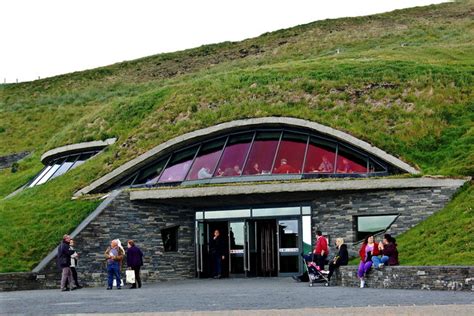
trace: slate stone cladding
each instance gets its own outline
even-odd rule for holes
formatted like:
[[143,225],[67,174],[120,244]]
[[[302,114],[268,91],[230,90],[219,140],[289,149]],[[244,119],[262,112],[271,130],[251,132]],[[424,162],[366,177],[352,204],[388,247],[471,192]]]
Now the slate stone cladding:
[[[133,239],[144,254],[144,265],[141,272],[143,283],[150,280],[157,281],[191,278],[195,277],[194,240],[194,211],[184,207],[180,208],[140,202],[130,202],[128,192],[122,192],[106,209],[75,238],[77,250],[80,254],[78,269],[79,280],[87,285],[106,286],[106,267],[104,257],[104,252],[112,239],[120,239],[125,250],[128,239]],[[161,229],[178,225],[178,252],[164,252],[161,234]],[[57,270],[54,262],[50,262],[44,271]],[[122,268],[124,278],[126,266],[126,260]]]
[[312,217],[313,233],[319,229],[325,234],[329,235],[332,254],[336,252],[334,246],[335,238],[340,237],[344,238],[351,256],[357,256],[360,245],[355,239],[356,221],[356,216],[365,215],[388,215],[395,214],[400,215],[387,232],[395,237],[419,223],[445,206],[456,190],[455,188],[423,188],[417,189],[352,192],[331,193],[320,197],[312,202]]
[[[365,281],[365,287],[372,288],[411,289],[434,290],[474,291],[474,266],[392,266],[394,267],[387,266],[380,270],[372,269],[367,275]],[[338,273],[335,272],[334,285],[350,287],[359,287],[360,282],[357,276],[357,266],[344,266],[339,269]]]
[[28,155],[29,155],[30,152],[26,151],[24,152],[15,153],[13,154],[4,156],[0,156],[0,169],[8,168],[12,166],[13,164],[14,163],[22,159]]
[[[202,207],[193,207],[193,201],[197,202],[199,197],[165,205],[161,202],[143,201],[130,201],[129,194],[126,190],[117,196],[92,222],[81,231],[75,239],[80,256],[78,270],[80,281],[89,286],[106,286],[106,271],[103,253],[112,239],[120,238],[125,248],[127,239],[133,239],[145,254],[144,265],[142,269],[143,282],[195,278],[194,219],[195,210],[202,210]],[[312,206],[312,222],[314,230],[319,229],[330,235],[330,243],[332,247],[336,237],[344,237],[351,253],[355,254],[360,245],[354,244],[354,216],[376,214],[401,214],[389,232],[396,236],[412,227],[445,206],[456,189],[451,188],[424,188],[400,190],[358,191],[343,191],[314,194],[310,192],[298,195],[299,201],[305,201]],[[161,229],[178,225],[178,252],[164,252]],[[44,287],[58,286],[59,272],[53,259],[41,273],[48,275],[49,282]],[[228,207],[242,205],[243,198],[226,199]],[[265,200],[265,196],[254,196],[249,201]],[[295,196],[289,193],[288,200],[294,200]],[[330,252],[336,253],[333,247]],[[284,199],[281,193],[279,198]]]

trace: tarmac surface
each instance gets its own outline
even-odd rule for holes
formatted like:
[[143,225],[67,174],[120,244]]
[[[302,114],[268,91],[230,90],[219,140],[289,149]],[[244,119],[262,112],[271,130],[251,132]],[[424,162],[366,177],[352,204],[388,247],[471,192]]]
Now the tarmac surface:
[[381,315],[474,315],[474,292],[381,289],[336,287],[326,287],[320,284],[309,287],[307,283],[296,283],[290,278],[256,278],[254,279],[199,279],[146,284],[140,289],[105,290],[105,288],[88,288],[67,292],[56,290],[19,291],[15,292],[0,292],[0,314],[5,315],[19,314],[36,315],[65,314],[110,314],[159,315],[245,315],[249,314],[260,315],[366,315],[370,313]]

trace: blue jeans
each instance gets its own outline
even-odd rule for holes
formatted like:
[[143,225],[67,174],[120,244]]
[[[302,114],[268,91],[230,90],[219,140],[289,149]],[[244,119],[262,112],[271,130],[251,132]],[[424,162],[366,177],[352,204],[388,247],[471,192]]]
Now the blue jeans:
[[378,268],[380,264],[386,264],[384,263],[388,262],[389,258],[388,256],[384,256],[380,257],[376,256],[373,256],[372,259],[372,261],[375,267]]
[[107,267],[108,277],[108,287],[111,288],[112,288],[113,284],[113,280],[115,276],[115,278],[117,283],[117,288],[120,288],[121,286],[120,268],[118,262],[114,262],[112,263],[108,263]]

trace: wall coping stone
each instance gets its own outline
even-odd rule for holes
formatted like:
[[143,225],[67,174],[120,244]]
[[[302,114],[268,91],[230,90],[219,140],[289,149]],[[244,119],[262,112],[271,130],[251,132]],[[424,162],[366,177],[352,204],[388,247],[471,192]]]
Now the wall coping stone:
[[118,139],[115,138],[110,138],[105,140],[77,143],[55,148],[48,151],[44,153],[41,157],[41,162],[46,165],[49,161],[59,156],[62,156],[78,152],[82,152],[90,149],[91,150],[97,148],[102,148],[112,144]]
[[469,180],[469,178],[461,179],[444,179],[424,177],[422,178],[390,179],[391,178],[377,179],[349,180],[321,181],[285,183],[259,184],[251,184],[228,186],[212,186],[189,188],[182,187],[145,189],[130,191],[130,200],[164,200],[182,198],[194,198],[199,197],[224,196],[254,194],[283,193],[326,191],[370,190],[396,189],[405,188],[442,187],[459,187]]
[[196,142],[203,138],[226,133],[235,130],[262,126],[263,124],[271,126],[292,126],[300,128],[303,127],[348,143],[355,147],[372,154],[380,159],[389,163],[397,167],[402,170],[412,174],[419,174],[419,171],[401,160],[370,144],[346,133],[324,125],[301,119],[286,117],[263,117],[261,118],[255,118],[231,121],[184,134],[167,141],[157,146],[136,158],[129,161],[122,165],[75,193],[75,196],[92,193],[114,183],[114,182],[131,174],[154,159],[159,154],[163,154],[184,143]]

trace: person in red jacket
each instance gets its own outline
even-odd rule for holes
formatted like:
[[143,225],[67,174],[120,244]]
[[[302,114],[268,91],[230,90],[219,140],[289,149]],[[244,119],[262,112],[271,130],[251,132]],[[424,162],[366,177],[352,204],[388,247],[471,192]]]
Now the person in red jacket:
[[322,237],[322,233],[320,230],[316,231],[316,241],[315,248],[313,252],[315,254],[316,258],[316,263],[320,270],[324,270],[324,268],[325,262],[329,253],[328,245],[327,240],[323,235]]
[[365,238],[363,243],[359,251],[359,255],[361,260],[359,265],[358,272],[358,276],[361,282],[359,287],[363,288],[365,286],[365,282],[364,278],[366,273],[369,271],[372,266],[372,256],[376,256],[379,255],[379,247],[378,243],[374,241],[373,235],[370,235]]

